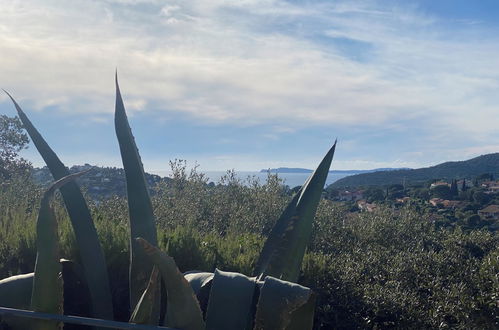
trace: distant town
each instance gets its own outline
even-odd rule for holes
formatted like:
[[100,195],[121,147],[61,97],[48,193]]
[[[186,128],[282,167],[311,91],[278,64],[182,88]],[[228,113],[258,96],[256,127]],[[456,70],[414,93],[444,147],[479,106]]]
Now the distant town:
[[326,189],[326,198],[347,205],[351,212],[372,212],[382,205],[391,207],[396,210],[409,205],[414,206],[424,213],[431,215],[431,219],[441,226],[450,226],[459,225],[465,228],[485,227],[491,230],[497,230],[499,226],[499,180],[495,180],[493,174],[483,174],[475,178],[445,181],[441,180],[432,180],[424,184],[405,186],[401,184],[395,184],[384,187],[373,187],[354,189],[338,189],[330,188]]
[[[482,156],[460,162],[450,162],[423,169],[384,169],[345,171],[353,173],[324,188],[324,197],[347,208],[351,212],[372,212],[378,208],[387,206],[395,210],[412,205],[425,214],[439,226],[459,226],[465,229],[476,228],[485,228],[496,231],[499,227],[499,184],[498,175],[499,153]],[[126,196],[124,169],[112,167],[99,167],[85,164],[72,166],[69,171],[74,172],[92,169],[85,175],[77,180],[88,196],[96,201],[115,196]],[[36,182],[46,186],[53,180],[48,168],[33,168],[32,175]],[[155,194],[157,185],[163,182],[169,183],[170,178],[146,173],[146,180],[150,188],[151,195]],[[312,170],[293,168],[268,169],[271,174],[288,173],[310,173]],[[298,186],[285,188],[291,194],[298,190]],[[380,176],[386,184],[378,184]],[[447,179],[461,175],[461,179]],[[434,178],[439,174],[444,178]],[[364,184],[353,185],[359,181]],[[215,185],[207,180],[206,184]],[[481,170],[489,171],[477,174]]]

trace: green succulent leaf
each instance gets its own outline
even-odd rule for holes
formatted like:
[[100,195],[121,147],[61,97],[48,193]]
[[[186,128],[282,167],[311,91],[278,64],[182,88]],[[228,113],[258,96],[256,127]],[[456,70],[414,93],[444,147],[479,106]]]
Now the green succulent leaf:
[[137,246],[142,249],[144,253],[159,269],[167,294],[167,308],[165,322],[165,326],[186,330],[201,330],[205,328],[201,310],[193,290],[183,275],[179,270],[173,258],[172,258],[142,238],[136,238]]
[[[31,301],[31,311],[58,314],[62,314],[63,310],[63,295],[62,270],[59,255],[59,242],[57,221],[52,208],[50,204],[50,200],[55,191],[68,182],[85,173],[81,172],[64,177],[57,181],[45,192],[41,202],[36,228],[37,234],[36,240],[37,252],[34,274]],[[58,329],[58,322],[37,320],[33,322],[37,329]]]
[[336,147],[336,141],[323,159],[317,168],[306,181],[288,205],[274,226],[263,248],[256,265],[254,274],[261,279],[268,275],[288,281],[297,282],[304,254],[311,235],[314,217],[319,203]]
[[160,305],[156,303],[160,294],[160,280],[158,268],[154,265],[149,281],[148,285],[146,289],[141,297],[130,318],[130,323],[142,324],[157,325],[159,322],[159,318],[158,320]]
[[190,271],[186,273],[184,273],[184,276],[189,283],[193,290],[196,295],[201,291],[203,287],[213,280],[214,274],[215,273],[208,272],[194,271]]
[[251,328],[253,315],[252,315],[256,282],[256,278],[250,278],[242,274],[215,270],[207,309],[206,326],[206,330],[230,330]]
[[[72,315],[88,316],[90,303],[88,288],[81,266],[69,260],[61,259],[64,296],[64,313]],[[31,298],[32,294],[34,273],[28,273],[7,278],[0,281],[0,306],[24,310],[30,310],[31,306]],[[31,329],[30,319],[6,315],[1,318],[6,322],[11,329]]]
[[267,276],[261,289],[256,313],[254,330],[305,330],[312,329],[315,303],[315,296],[310,289],[297,284],[277,279],[270,276]]
[[[104,256],[90,212],[78,185],[74,182],[70,182],[60,189],[62,195],[71,221],[75,236],[79,249],[81,261],[91,296],[93,313],[94,317],[106,319],[113,319],[113,313],[112,298],[110,289],[106,263]],[[47,165],[55,180],[58,180],[70,174],[68,170],[31,122],[17,103],[10,94],[6,92],[14,104],[20,118],[32,141]]]
[[26,274],[18,275],[13,276],[0,280],[0,306],[5,307],[23,309],[29,309],[30,305],[31,295],[33,283],[33,273]]
[[205,317],[209,299],[214,274],[210,272],[192,271],[183,274],[184,276],[192,288],[196,296],[203,314],[204,319],[206,319]]
[[131,238],[138,237],[142,237],[152,244],[157,246],[157,235],[152,205],[146,183],[142,162],[130,127],[128,122],[116,75],[116,96],[115,119],[115,128],[125,172],[127,189],[131,236],[130,251],[131,255],[130,262],[130,277],[129,281],[130,289],[130,306],[135,306],[139,300],[147,285],[153,267],[151,261],[145,257],[143,250],[139,248],[136,241]]
[[[0,306],[4,307],[28,310],[30,309],[30,305],[34,273],[29,273],[20,275],[13,276],[0,280]],[[2,316],[2,320],[6,322],[12,329],[29,329],[31,321],[30,319],[8,316]]]

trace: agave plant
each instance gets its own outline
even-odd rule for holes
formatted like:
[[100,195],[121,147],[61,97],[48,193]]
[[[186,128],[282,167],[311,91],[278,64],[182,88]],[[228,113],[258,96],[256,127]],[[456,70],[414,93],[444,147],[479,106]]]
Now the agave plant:
[[[157,248],[157,238],[155,220],[139,153],[126,114],[116,77],[115,127],[126,177],[130,227],[130,265],[129,274],[130,306],[134,306],[130,319],[130,323],[159,325],[161,285],[166,289],[166,307],[164,320],[162,325],[182,330],[223,329],[312,329],[315,295],[310,289],[297,284],[303,258],[309,240],[316,211],[335,150],[336,141],[322,161],[289,203],[269,235],[258,260],[252,277],[237,273],[225,272],[217,269],[212,273],[194,271],[182,274],[173,259]],[[9,307],[62,315],[71,293],[63,289],[63,282],[74,272],[88,285],[90,314],[96,319],[113,320],[112,300],[104,257],[88,207],[78,186],[72,179],[82,174],[72,175],[45,141],[13,98],[9,94],[25,127],[56,181],[47,191],[42,199],[37,225],[37,258],[34,273],[15,276],[0,281],[0,307]],[[58,249],[57,224],[49,203],[50,197],[56,189],[60,189],[74,230],[82,261],[81,268],[71,266],[67,272],[59,261]],[[58,329],[59,325],[54,321],[29,321],[13,318],[6,321],[14,328]]]

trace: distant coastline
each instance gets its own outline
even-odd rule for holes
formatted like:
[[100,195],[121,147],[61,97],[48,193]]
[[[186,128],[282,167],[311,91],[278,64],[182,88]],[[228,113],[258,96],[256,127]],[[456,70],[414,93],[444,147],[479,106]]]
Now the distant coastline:
[[[333,170],[328,172],[331,174],[349,174],[353,175],[355,174],[370,173],[382,171],[386,171],[407,170],[411,168],[375,168],[377,169],[363,170]],[[301,168],[297,168],[279,167],[280,168],[262,169],[261,168],[260,173],[270,173],[275,174],[284,173],[288,174],[293,173],[311,173],[314,171],[310,169]]]

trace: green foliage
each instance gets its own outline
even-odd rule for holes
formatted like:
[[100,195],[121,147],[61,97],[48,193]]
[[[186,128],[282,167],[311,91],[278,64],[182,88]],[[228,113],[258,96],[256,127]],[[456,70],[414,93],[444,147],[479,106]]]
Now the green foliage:
[[374,187],[369,187],[371,188],[366,189],[363,194],[364,198],[370,203],[379,201],[383,201],[385,198],[385,193],[382,189]]
[[476,192],[475,190],[472,196],[474,202],[480,205],[485,205],[491,200],[491,196],[482,191],[478,190]]
[[[313,289],[317,294],[317,307],[314,324],[315,329],[388,328],[435,328],[442,327],[487,329],[496,327],[499,310],[496,304],[499,285],[496,275],[499,271],[499,239],[496,233],[480,230],[462,231],[458,228],[438,228],[426,214],[409,207],[402,209],[399,214],[383,208],[374,213],[349,214],[344,205],[322,199],[318,208],[309,250],[304,259],[300,283]],[[247,231],[254,227],[249,223],[238,230],[234,227],[223,237],[210,227],[210,218],[184,226],[184,214],[196,218],[197,212],[193,207],[191,215],[186,212],[175,217],[175,197],[170,196],[169,208],[155,208],[157,219],[172,215],[171,220],[158,226],[158,242],[161,249],[166,250],[179,264],[182,271],[197,269],[211,272],[215,267],[241,273],[251,274],[265,238],[259,233]],[[13,201],[9,213],[0,207],[0,260],[1,277],[32,271],[36,250],[34,244],[34,222],[37,216],[38,192],[25,190],[22,184],[0,191],[0,203]],[[129,230],[126,199],[114,198],[90,207],[108,265],[109,273],[113,275],[112,289],[117,320],[129,320],[128,299]],[[270,217],[275,213],[267,210],[265,198],[270,192],[263,194],[265,183],[253,188],[234,183],[230,195],[228,189],[208,188],[223,203],[233,198],[244,200],[243,196],[251,192],[258,193],[259,199],[245,201],[254,208],[263,207],[255,212]],[[61,257],[78,260],[74,239],[60,200],[56,199],[54,206],[60,225]],[[176,195],[180,204],[185,203],[185,196],[199,191],[187,181],[183,197]],[[286,206],[286,198],[276,188],[273,199],[282,201],[275,207],[281,211]],[[213,215],[220,206],[212,205],[206,209],[207,215]],[[253,221],[249,216],[245,221]]]
[[478,182],[489,181],[495,180],[494,179],[494,175],[491,173],[483,173],[479,175],[474,179]]
[[430,192],[432,198],[440,198],[445,200],[452,199],[451,191],[449,187],[446,185],[438,185],[431,189]]
[[0,185],[0,278],[4,278],[15,275],[32,272],[36,257],[36,253],[35,242],[36,232],[35,228],[38,211],[39,200],[41,199],[41,190],[30,181],[29,177],[17,177],[8,185]]
[[451,183],[450,190],[449,192],[452,199],[456,199],[458,196],[458,192],[457,181],[455,178]]
[[0,180],[3,181],[9,180],[12,176],[25,174],[30,168],[30,163],[18,156],[19,151],[27,147],[29,140],[26,134],[22,130],[22,124],[18,117],[9,117],[5,115],[0,115]]
[[[318,313],[325,317],[317,320],[322,328],[368,328],[372,327],[425,328],[451,327],[464,329],[473,328],[493,328],[499,311],[497,306],[492,308],[496,295],[488,283],[495,277],[482,278],[478,272],[486,256],[497,254],[499,239],[495,234],[477,230],[467,233],[457,229],[449,230],[437,228],[425,217],[408,207],[396,216],[388,209],[358,214],[347,222],[337,218],[326,218],[329,222],[319,228],[333,228],[316,237],[317,250],[305,259],[303,284],[311,287],[319,294]],[[318,223],[322,222],[324,218],[318,217]]]
[[275,175],[269,174],[266,182],[261,182],[257,179],[250,177],[243,182],[235,176],[234,172],[230,171],[221,178],[221,184],[214,186],[207,185],[207,179],[203,173],[199,173],[195,167],[189,171],[185,170],[187,165],[185,161],[177,160],[171,163],[173,181],[162,182],[158,185],[156,194],[152,198],[154,210],[159,227],[175,229],[180,226],[193,227],[204,232],[212,232],[222,236],[243,232],[262,234],[268,234],[282,211],[285,204],[289,199],[280,179]]

